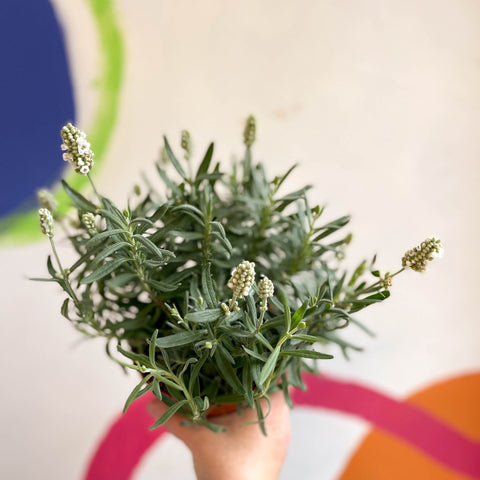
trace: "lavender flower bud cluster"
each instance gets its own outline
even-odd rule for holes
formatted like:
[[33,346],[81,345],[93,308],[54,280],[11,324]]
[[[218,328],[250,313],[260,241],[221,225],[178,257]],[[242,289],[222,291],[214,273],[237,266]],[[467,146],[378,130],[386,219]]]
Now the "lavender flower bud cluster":
[[51,238],[54,236],[54,223],[53,218],[51,213],[48,209],[44,208],[40,208],[38,212],[39,216],[40,225],[42,233]]
[[192,143],[191,136],[188,130],[182,130],[181,135],[181,147],[185,152],[185,158],[186,160],[190,159],[192,151]]
[[418,246],[406,252],[402,260],[402,266],[405,268],[410,268],[415,271],[422,272],[426,270],[427,262],[432,261],[435,256],[439,256],[442,250],[441,241],[434,238],[428,238]]
[[253,284],[255,279],[255,263],[244,260],[233,270],[231,277],[227,284],[227,285],[233,292],[234,297],[246,296],[248,295]]
[[41,189],[37,191],[37,201],[41,207],[47,209],[51,212],[55,212],[58,207],[58,203],[51,192],[46,189]]
[[272,297],[274,293],[274,287],[273,283],[268,277],[264,276],[263,277],[259,282],[258,285],[258,294],[261,299],[265,300],[268,298]]
[[97,231],[97,229],[94,215],[90,212],[89,212],[82,215],[82,221],[86,228],[89,233],[93,233]]
[[249,147],[252,146],[256,138],[256,123],[255,118],[251,115],[250,115],[247,120],[245,125],[244,132],[244,144]]
[[94,164],[93,159],[94,154],[90,147],[90,143],[86,140],[86,134],[70,123],[69,123],[61,129],[61,136],[63,140],[61,147],[64,152],[63,159],[69,162],[77,173],[87,175]]

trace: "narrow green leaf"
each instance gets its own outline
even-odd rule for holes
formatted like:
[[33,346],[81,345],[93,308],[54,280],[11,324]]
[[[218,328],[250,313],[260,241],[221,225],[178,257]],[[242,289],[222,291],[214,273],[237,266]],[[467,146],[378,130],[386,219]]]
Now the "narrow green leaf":
[[123,413],[125,413],[132,402],[138,398],[144,393],[146,393],[146,391],[142,391],[142,387],[152,378],[152,374],[149,374],[143,378],[139,384],[137,384],[128,397],[126,401],[123,409]]
[[253,382],[251,370],[248,359],[246,359],[246,364],[243,369],[242,376],[242,381],[243,387],[245,394],[245,398],[250,408],[254,408],[253,386],[252,382]]
[[118,228],[120,229],[115,229],[107,230],[97,233],[91,238],[86,242],[85,246],[87,250],[88,250],[109,238],[110,237],[117,234],[124,234],[129,233],[122,229]]
[[266,381],[275,368],[278,357],[280,353],[280,348],[278,345],[270,355],[264,366],[262,368],[259,381],[263,385]]
[[311,335],[303,334],[295,334],[292,336],[292,340],[297,340],[306,341],[311,343],[322,342],[323,339],[324,338]]
[[62,184],[64,189],[67,194],[73,201],[77,207],[88,212],[94,212],[97,208],[95,205],[78,192],[69,186],[66,181],[62,180]]
[[225,381],[233,388],[234,392],[244,394],[242,385],[239,380],[236,372],[229,361],[225,355],[225,352],[220,345],[216,350],[214,356],[215,361],[220,372]]
[[132,247],[129,243],[125,242],[121,241],[123,242],[118,242],[112,245],[109,245],[96,256],[95,257],[92,263],[92,265],[96,265],[100,263],[108,257],[120,250],[126,247],[128,248],[132,248]]
[[111,273],[115,270],[121,265],[130,260],[129,258],[119,258],[103,264],[103,265],[94,271],[88,276],[84,278],[80,281],[80,284],[90,284],[103,278]]
[[291,330],[292,325],[290,308],[287,295],[283,289],[280,289],[279,295],[282,302],[285,316],[285,331],[288,332]]
[[201,340],[202,336],[207,330],[201,330],[199,331],[189,331],[181,332],[171,335],[160,338],[157,339],[156,343],[158,347],[163,348],[171,348],[190,344],[196,341]]
[[205,419],[202,419],[198,420],[198,424],[199,423],[215,433],[219,433],[224,432],[226,431],[226,427],[223,426],[209,421]]
[[199,181],[199,177],[207,173],[212,159],[214,149],[214,145],[215,144],[211,143],[208,148],[206,153],[197,171],[195,181],[198,185]]
[[133,219],[130,222],[131,225],[138,226],[143,225],[149,227],[147,228],[154,227],[154,223],[149,219],[144,217],[137,217]]
[[201,323],[210,322],[218,320],[221,316],[223,312],[221,309],[217,308],[215,309],[210,309],[202,310],[190,313],[185,316],[185,320],[188,322]]
[[162,260],[173,258],[175,258],[175,254],[168,250],[160,248],[156,245],[147,237],[138,234],[134,234],[133,238],[139,241],[147,250],[153,254],[158,256]]
[[178,289],[178,284],[172,284],[152,279],[148,279],[147,278],[146,283],[153,287],[156,291],[160,293],[167,292],[171,292],[176,291],[177,287]]
[[[218,230],[218,234],[219,235],[215,237],[218,238],[221,242],[224,247],[228,252],[230,255],[232,252],[233,248],[231,244],[226,235],[226,233],[224,227],[221,223],[216,221],[213,221],[209,223]],[[217,233],[217,232],[213,232],[213,233]]]
[[306,192],[307,191],[313,187],[310,185],[308,185],[303,188],[293,192],[277,200],[277,203],[286,202],[290,202],[295,201],[304,197]]
[[145,365],[149,365],[149,359],[146,355],[140,354],[135,353],[131,351],[123,349],[120,345],[117,345],[117,350],[123,355],[133,361],[140,364]]
[[121,214],[114,213],[111,211],[103,209],[99,211],[100,215],[106,219],[107,225],[109,227],[114,226],[121,229],[126,230],[128,227],[125,217]]
[[43,278],[29,277],[30,282],[31,281],[44,282],[57,282],[58,284],[58,279],[50,278]]
[[263,435],[267,437],[267,434],[265,426],[264,416],[261,405],[259,399],[256,399],[255,402],[256,409],[258,418],[258,422]]
[[273,350],[274,350],[272,346],[268,341],[263,334],[259,332],[255,334],[255,338],[261,342],[269,351],[273,352]]
[[249,356],[261,361],[263,363],[265,363],[267,360],[268,359],[258,353],[254,352],[253,350],[249,349],[243,345],[242,346],[243,349]]
[[150,340],[149,347],[149,356],[150,362],[153,368],[156,366],[156,354],[155,356],[156,342],[158,333],[158,329],[156,329],[153,334]]
[[293,408],[293,404],[288,387],[290,385],[289,384],[286,373],[285,373],[281,375],[282,380],[282,384],[281,384],[284,395],[285,400],[287,404],[291,410]]
[[50,275],[55,279],[57,278],[56,276],[57,272],[52,263],[51,257],[50,254],[47,258],[47,269]]
[[292,318],[291,323],[291,328],[293,329],[297,327],[298,325],[302,320],[308,307],[309,303],[307,299],[301,306],[299,309],[297,309]]
[[318,231],[323,231],[313,239],[314,243],[328,236],[339,229],[348,224],[350,220],[350,216],[343,216],[319,228]]
[[205,224],[204,217],[203,213],[197,208],[192,205],[182,205],[172,209],[172,212],[180,213],[185,214],[191,217],[192,218],[203,227],[204,227]]
[[187,400],[180,400],[172,405],[150,428],[150,430],[152,430],[162,425],[168,421],[171,417],[185,405],[188,403]]
[[167,202],[156,209],[155,212],[148,218],[153,222],[155,222],[163,218],[163,217],[168,210],[171,206],[172,204],[171,202]]
[[205,298],[208,308],[215,308],[217,304],[216,294],[211,275],[210,270],[210,263],[206,267],[202,269],[202,292]]
[[166,137],[164,136],[165,149],[170,160],[177,171],[184,180],[187,180],[187,176],[184,170],[175,156]]
[[352,306],[350,309],[350,313],[355,313],[369,305],[380,302],[384,300],[390,296],[390,292],[388,290],[384,290],[375,294],[359,300],[352,302]]
[[341,278],[340,278],[335,286],[332,294],[334,299],[339,295],[342,289],[346,276],[346,272],[344,272]]
[[[192,392],[196,383],[201,369],[207,359],[209,355],[209,351],[205,350],[198,362],[195,365],[192,370],[189,381],[189,391]],[[199,391],[197,391],[198,395]]]
[[62,316],[63,316],[69,320],[70,320],[68,312],[69,304],[69,298],[66,298],[62,304],[61,308],[61,312]]
[[276,177],[274,180],[275,186],[276,186],[275,190],[278,190],[285,180],[290,174],[298,165],[299,164],[294,164],[284,175],[280,177]]
[[324,354],[313,350],[302,350],[298,349],[300,350],[285,350],[281,352],[281,355],[286,356],[300,357],[304,358],[319,359],[330,359],[335,358],[331,355],[328,354]]
[[165,184],[172,192],[172,194],[177,195],[182,195],[182,192],[176,184],[172,182],[166,173],[160,166],[160,165],[156,164],[156,168],[158,173]]
[[153,381],[152,379],[153,388],[153,392],[156,397],[160,400],[162,400],[163,396],[159,385],[159,381],[158,379],[154,379]]

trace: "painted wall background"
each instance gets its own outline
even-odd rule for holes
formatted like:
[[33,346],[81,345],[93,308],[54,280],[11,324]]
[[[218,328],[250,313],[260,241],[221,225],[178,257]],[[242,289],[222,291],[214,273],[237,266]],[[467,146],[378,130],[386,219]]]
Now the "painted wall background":
[[[83,479],[95,447],[118,414],[135,380],[106,359],[101,341],[83,341],[59,314],[62,295],[48,284],[32,284],[25,277],[43,275],[48,247],[37,233],[36,215],[31,213],[35,188],[54,184],[63,166],[58,132],[63,123],[73,118],[90,135],[98,161],[93,174],[102,191],[122,203],[142,171],[152,174],[164,132],[174,141],[185,126],[192,132],[198,155],[215,139],[217,158],[228,161],[232,153],[240,152],[243,118],[254,112],[260,125],[255,155],[266,161],[274,175],[296,162],[301,163],[289,186],[313,183],[311,201],[326,204],[329,218],[350,212],[355,238],[348,255],[352,263],[377,252],[381,268],[396,268],[404,251],[431,233],[443,239],[446,255],[425,274],[406,273],[395,282],[390,300],[358,315],[378,335],[374,340],[351,328],[346,337],[366,347],[349,362],[339,356],[322,367],[331,378],[351,381],[414,406],[478,446],[480,439],[480,377],[479,330],[476,304],[479,261],[476,240],[479,236],[480,124],[480,5],[470,1],[341,2],[327,1],[167,1],[9,0],[0,5],[3,67],[0,114],[2,158],[0,209],[2,284],[2,390],[0,468],[6,479]],[[470,476],[409,443],[375,428],[375,422],[331,408],[298,409],[293,412],[293,439],[282,478],[329,479],[452,479],[480,478],[479,455],[472,457]],[[135,471],[134,479],[194,478],[187,451],[175,438],[166,437],[154,445]],[[422,425],[411,425],[412,432],[421,435]]]

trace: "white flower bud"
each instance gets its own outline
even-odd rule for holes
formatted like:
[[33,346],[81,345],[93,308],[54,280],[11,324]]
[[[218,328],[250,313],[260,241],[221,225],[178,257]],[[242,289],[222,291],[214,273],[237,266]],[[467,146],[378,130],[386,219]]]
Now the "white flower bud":
[[272,297],[274,293],[274,287],[273,283],[268,277],[264,276],[263,277],[259,282],[258,285],[258,294],[260,298],[265,300],[268,298]]
[[255,280],[255,262],[243,261],[233,270],[231,277],[227,285],[233,292],[234,297],[244,296],[248,295],[253,284]]
[[86,228],[89,233],[93,233],[97,231],[97,229],[94,215],[89,212],[82,215],[82,221]]
[[37,191],[37,200],[40,206],[50,211],[51,212],[55,212],[58,207],[58,203],[51,192],[46,189],[41,189]]
[[48,209],[44,208],[40,208],[38,212],[39,216],[40,225],[42,233],[51,238],[54,236],[54,223],[53,218],[51,213]]
[[70,123],[62,128],[61,133],[63,141],[61,148],[63,151],[68,150],[63,155],[63,159],[71,164],[75,171],[84,175],[88,174],[94,164],[93,159],[94,154],[90,147],[90,143],[86,139],[86,134]]

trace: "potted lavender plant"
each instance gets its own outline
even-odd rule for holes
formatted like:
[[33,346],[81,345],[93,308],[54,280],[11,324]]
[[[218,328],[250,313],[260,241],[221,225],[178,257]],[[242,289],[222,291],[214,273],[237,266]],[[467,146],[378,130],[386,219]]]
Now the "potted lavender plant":
[[67,224],[67,217],[57,212],[54,198],[45,190],[39,193],[41,230],[50,240],[55,260],[47,259],[48,281],[56,283],[67,293],[60,312],[80,331],[89,337],[104,337],[109,356],[124,368],[138,371],[143,376],[126,401],[125,407],[150,390],[170,408],[152,427],[162,425],[177,411],[216,431],[222,429],[211,420],[212,408],[232,403],[237,408],[256,409],[260,428],[264,431],[264,414],[258,401],[281,389],[290,406],[289,387],[303,388],[302,371],[318,372],[318,360],[332,359],[332,355],[321,352],[322,345],[334,343],[344,355],[358,348],[343,339],[338,331],[352,324],[363,327],[352,315],[389,297],[392,278],[408,268],[421,272],[440,250],[440,241],[431,237],[404,255],[400,269],[394,273],[380,273],[374,266],[375,259],[362,262],[350,273],[342,265],[345,249],[353,237],[341,233],[349,220],[348,215],[322,224],[323,207],[310,205],[307,196],[309,186],[284,194],[282,185],[294,167],[281,176],[269,178],[263,164],[254,162],[252,152],[256,134],[255,119],[249,116],[244,131],[245,154],[227,173],[214,159],[214,144],[210,145],[193,173],[191,164],[192,144],[189,132],[183,130],[180,143],[184,158],[179,160],[166,139],[162,157],[173,167],[175,179],[161,162],[157,164],[157,171],[166,188],[160,193],[148,184],[143,194],[139,186],[135,186],[136,198],[125,208],[120,208],[98,192],[90,176],[94,155],[84,133],[70,123],[61,130],[63,157],[79,174],[88,176],[95,195],[88,199],[63,181],[63,187],[72,201],[74,217],[66,227],[66,235],[79,258],[65,269],[54,247],[54,223]]

